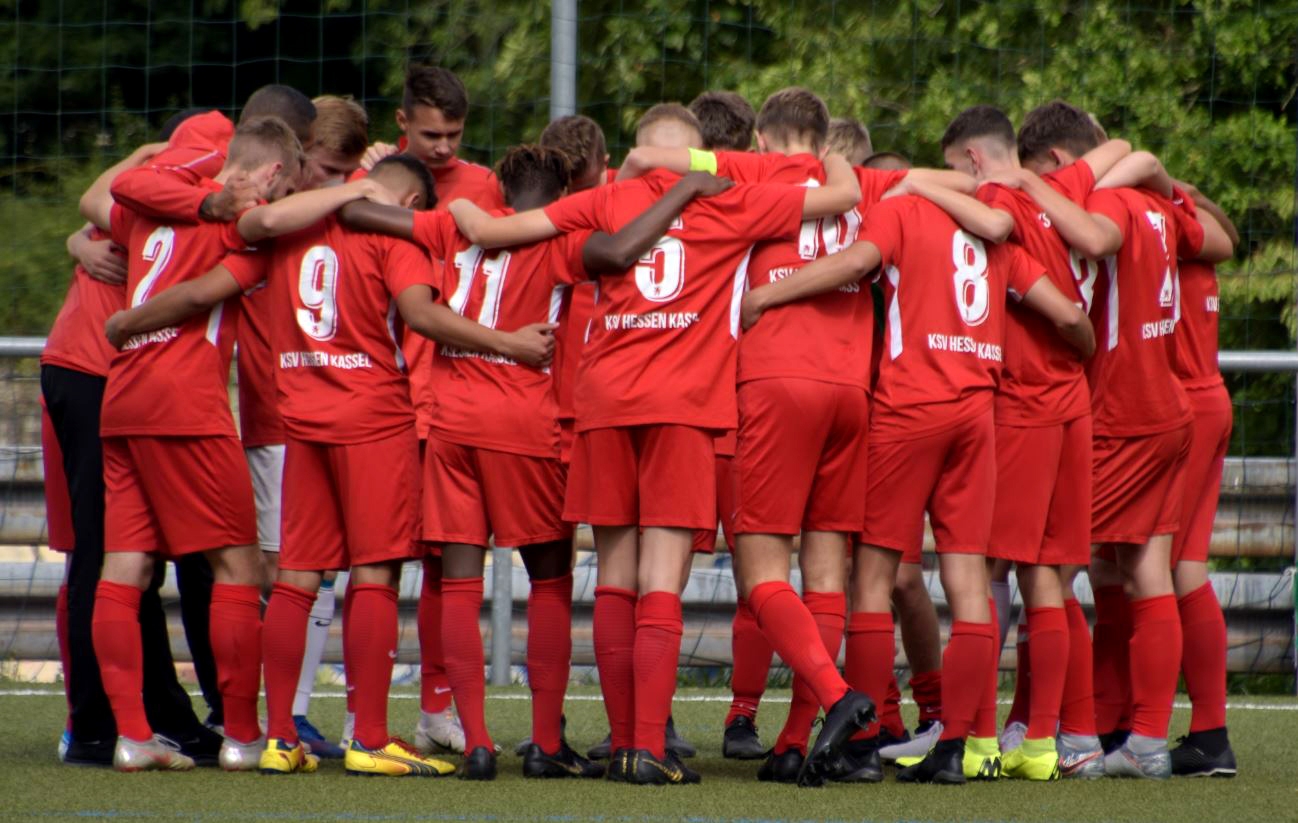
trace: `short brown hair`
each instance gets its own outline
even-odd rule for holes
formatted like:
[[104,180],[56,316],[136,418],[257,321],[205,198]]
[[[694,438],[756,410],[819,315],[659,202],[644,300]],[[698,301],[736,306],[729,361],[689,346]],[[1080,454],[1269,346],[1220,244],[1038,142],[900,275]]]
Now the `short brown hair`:
[[978,138],[992,138],[1002,143],[1006,149],[1013,149],[1016,145],[1016,138],[1012,123],[1007,115],[995,106],[980,104],[964,110],[951,121],[941,138],[940,147],[943,151],[955,144]]
[[1081,157],[1099,144],[1099,135],[1091,116],[1086,112],[1057,99],[1033,110],[1025,117],[1018,133],[1018,152],[1022,162],[1044,158],[1052,148],[1062,148],[1076,157]]
[[911,164],[908,158],[899,153],[890,151],[882,151],[873,154],[866,158],[861,165],[866,168],[882,170],[907,170],[911,168]]
[[559,150],[567,155],[572,167],[572,178],[580,177],[586,173],[594,162],[602,162],[608,153],[605,136],[600,126],[592,119],[583,115],[568,115],[556,119],[548,124],[542,132],[539,139],[540,146]]
[[269,84],[259,88],[247,99],[240,115],[240,123],[261,117],[277,117],[287,124],[302,143],[310,142],[312,124],[316,114],[315,107],[306,95],[294,88],[281,84]]
[[368,146],[368,117],[364,108],[352,98],[325,94],[312,100],[316,110],[316,118],[312,127],[313,144],[346,157],[360,157]]
[[548,201],[556,200],[569,185],[572,178],[572,167],[568,154],[558,148],[533,145],[521,145],[509,149],[497,165],[496,172],[503,186],[506,202],[511,204],[523,193],[534,190],[544,195]]
[[228,163],[248,171],[269,162],[280,162],[286,169],[295,170],[301,168],[303,157],[301,144],[291,128],[280,117],[253,117],[240,122],[228,146],[227,155]]
[[417,104],[439,109],[445,117],[451,120],[463,120],[467,116],[469,103],[466,89],[460,79],[450,70],[438,66],[414,65],[408,69],[403,93],[402,108],[409,114]]
[[853,118],[847,117],[830,119],[827,135],[827,145],[830,151],[841,154],[854,166],[861,165],[873,152],[871,137],[865,125]]
[[708,91],[697,96],[689,105],[689,109],[699,120],[704,148],[710,150],[725,150],[746,151],[751,148],[756,117],[756,113],[751,105],[744,97],[733,91]]
[[829,113],[826,105],[820,97],[807,89],[799,87],[789,87],[774,93],[767,98],[757,116],[756,127],[759,134],[763,134],[782,142],[787,142],[799,137],[809,140],[818,150],[824,143],[829,129]]

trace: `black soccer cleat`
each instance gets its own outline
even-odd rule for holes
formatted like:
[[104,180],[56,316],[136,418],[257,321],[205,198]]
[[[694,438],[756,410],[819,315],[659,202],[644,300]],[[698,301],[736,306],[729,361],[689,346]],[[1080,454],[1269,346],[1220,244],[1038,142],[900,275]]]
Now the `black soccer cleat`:
[[467,754],[457,773],[457,777],[462,780],[487,781],[495,781],[497,774],[497,757],[490,747],[478,746]]
[[765,755],[766,751],[762,745],[755,726],[751,719],[742,715],[738,715],[726,727],[724,732],[722,753],[724,758],[744,760],[760,759]]
[[699,783],[701,779],[699,774],[685,766],[674,753],[668,751],[664,759],[660,760],[646,749],[630,750],[626,782],[637,785],[682,785]]
[[611,753],[605,778],[612,782],[627,782],[627,775],[630,770],[634,749],[624,748]]
[[830,781],[848,783],[878,783],[884,779],[882,762],[878,752],[881,736],[859,740],[850,740],[841,747],[838,757],[834,759],[830,769],[826,776]]
[[875,708],[870,696],[851,689],[826,712],[821,730],[809,751],[798,777],[798,786],[815,787],[822,786],[842,746],[853,734],[869,725],[875,718]]
[[962,785],[967,782],[963,771],[964,747],[964,739],[959,738],[951,740],[938,742],[930,752],[918,763],[897,772],[897,782],[910,783],[928,783],[948,785]]
[[602,741],[589,748],[585,756],[592,760],[604,760],[610,758],[611,748],[611,734],[605,737]]
[[62,762],[68,765],[112,768],[113,760],[116,743],[116,737],[104,740],[84,741],[74,737],[69,744]]
[[673,718],[669,715],[666,723],[665,734],[665,748],[679,758],[691,758],[696,756],[697,752],[696,748],[679,735],[675,727]]
[[796,748],[791,748],[777,754],[773,750],[767,753],[765,760],[759,768],[757,775],[758,781],[792,784],[796,783],[805,758],[803,754]]
[[527,778],[587,778],[596,779],[604,776],[606,768],[579,755],[565,742],[561,742],[558,752],[554,754],[545,753],[538,744],[533,743],[529,745],[524,755],[523,766],[523,775]]
[[159,733],[176,743],[182,753],[194,760],[196,767],[218,766],[220,751],[225,737],[202,725],[195,725],[182,732],[163,731]]
[[[522,757],[526,754],[528,747],[533,743],[530,736],[516,744],[514,751],[515,755]],[[561,715],[561,736],[566,733],[566,715]]]
[[1170,751],[1171,771],[1173,776],[1234,778],[1237,774],[1237,762],[1223,729],[1206,732],[1192,733],[1179,739],[1179,745]]

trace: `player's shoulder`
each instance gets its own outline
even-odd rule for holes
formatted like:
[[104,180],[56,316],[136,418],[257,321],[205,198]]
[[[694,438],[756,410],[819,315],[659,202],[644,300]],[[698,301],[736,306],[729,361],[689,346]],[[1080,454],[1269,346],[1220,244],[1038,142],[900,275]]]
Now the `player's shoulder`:
[[175,130],[168,142],[170,147],[193,147],[214,148],[226,146],[235,133],[235,124],[220,111],[213,110],[185,119]]

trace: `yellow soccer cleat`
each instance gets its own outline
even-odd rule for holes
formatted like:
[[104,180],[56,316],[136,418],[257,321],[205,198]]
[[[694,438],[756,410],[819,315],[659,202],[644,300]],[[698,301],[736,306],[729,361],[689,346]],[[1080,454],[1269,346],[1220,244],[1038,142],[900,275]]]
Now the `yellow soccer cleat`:
[[1005,753],[1002,760],[1002,775],[1008,778],[1041,781],[1051,781],[1060,779],[1059,759],[1055,742],[1051,737],[1037,740],[1025,739],[1021,745]]
[[319,758],[306,752],[304,747],[299,743],[291,744],[280,738],[270,738],[260,756],[257,769],[263,774],[276,775],[296,773],[313,773],[318,769]]
[[994,737],[979,738],[970,736],[966,741],[963,762],[964,776],[969,780],[996,780],[1001,776],[1002,764],[998,740]]
[[446,761],[423,755],[413,746],[397,738],[393,738],[381,747],[370,750],[354,739],[350,742],[344,757],[344,767],[347,774],[354,775],[382,776],[440,777],[455,773],[455,766]]

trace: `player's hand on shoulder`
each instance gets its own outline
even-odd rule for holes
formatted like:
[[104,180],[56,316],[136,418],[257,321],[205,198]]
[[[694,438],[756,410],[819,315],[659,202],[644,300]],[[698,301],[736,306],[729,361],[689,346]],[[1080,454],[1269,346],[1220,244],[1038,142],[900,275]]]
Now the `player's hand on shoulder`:
[[979,183],[979,187],[992,184],[999,185],[1012,189],[1020,189],[1024,185],[1025,175],[1032,173],[1025,169],[1019,168],[1018,169],[1006,170],[989,175]]
[[558,324],[544,323],[534,323],[523,327],[509,334],[508,350],[505,355],[525,365],[541,368],[547,367],[552,360],[555,346],[554,331]]
[[126,282],[128,269],[124,250],[108,239],[86,241],[81,251],[79,261],[92,278],[110,285],[121,285]]
[[723,193],[734,186],[734,181],[728,178],[716,176],[707,172],[695,171],[687,174],[682,179],[692,190],[696,197],[711,197]]
[[368,172],[380,161],[388,156],[398,152],[398,146],[381,142],[376,142],[367,148],[362,157],[360,164],[361,168]]
[[249,175],[244,173],[237,173],[229,178],[221,191],[212,193],[204,199],[200,208],[200,215],[203,219],[213,222],[231,222],[244,211],[257,205],[259,201],[260,184]]
[[904,178],[883,193],[880,200],[886,200],[895,197],[913,194],[915,193],[914,183],[907,178]]
[[105,324],[105,334],[110,344],[115,349],[120,349],[124,345],[128,338],[123,329],[123,324],[126,311],[120,310],[109,317]]

